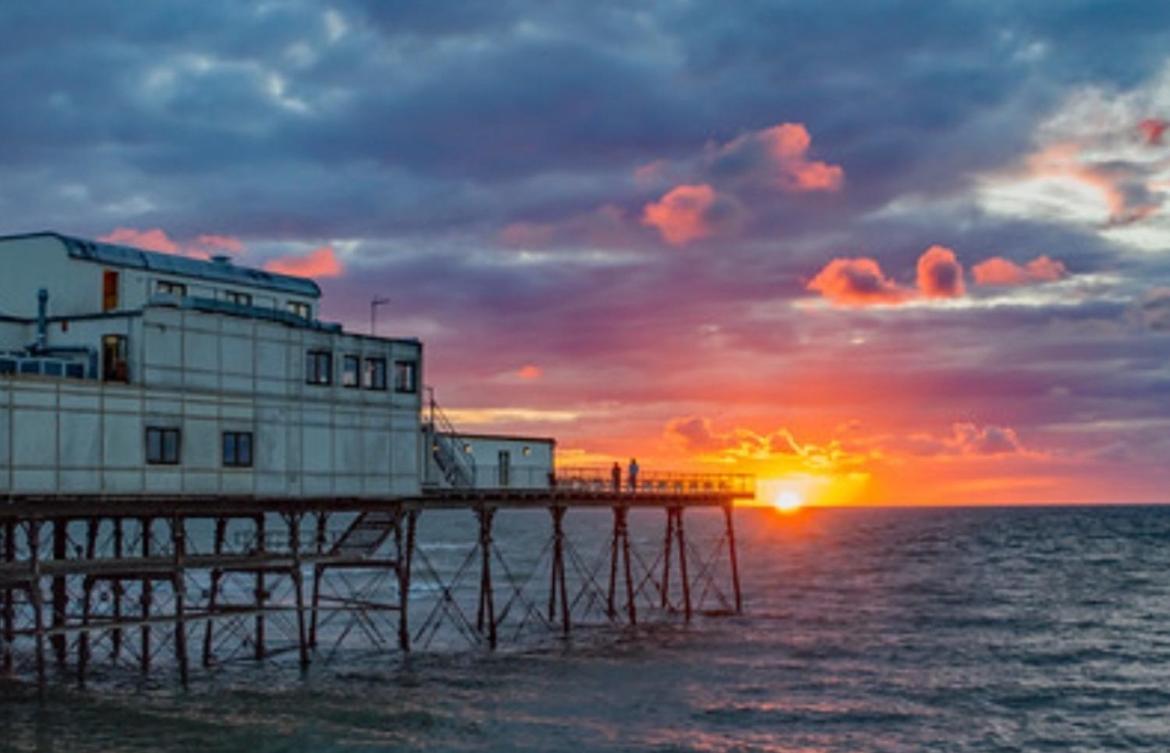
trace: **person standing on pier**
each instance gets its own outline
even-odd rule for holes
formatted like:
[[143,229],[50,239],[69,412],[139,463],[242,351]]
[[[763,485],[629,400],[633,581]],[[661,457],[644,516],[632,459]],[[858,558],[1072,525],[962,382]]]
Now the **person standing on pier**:
[[613,491],[617,493],[621,491],[621,476],[622,472],[619,463],[615,461],[611,470],[611,474]]
[[631,494],[637,491],[637,479],[640,468],[635,458],[631,458],[628,468],[629,487]]

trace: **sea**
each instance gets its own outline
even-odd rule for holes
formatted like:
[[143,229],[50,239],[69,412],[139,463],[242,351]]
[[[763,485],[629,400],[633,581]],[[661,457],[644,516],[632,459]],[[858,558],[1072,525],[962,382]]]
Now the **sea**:
[[[744,605],[741,615],[717,614],[731,593],[724,568],[703,558],[718,553],[719,516],[687,513],[688,532],[695,545],[691,577],[710,578],[703,611],[688,624],[676,612],[644,611],[638,625],[583,625],[565,641],[553,631],[504,631],[499,650],[434,644],[408,655],[344,647],[303,674],[289,662],[239,662],[212,672],[196,671],[189,689],[182,690],[165,671],[147,685],[111,677],[83,689],[58,681],[42,693],[22,682],[0,680],[0,750],[57,752],[242,751],[249,753],[359,751],[749,751],[794,753],[1062,751],[1170,751],[1170,507],[1101,507],[808,509],[790,515],[767,509],[740,509],[736,514]],[[439,586],[458,572],[474,527],[452,513],[427,513],[419,541]],[[507,521],[502,512],[496,542],[518,578],[547,542],[547,521],[535,516]],[[577,563],[604,555],[609,522],[604,514],[569,513]],[[664,516],[646,514],[630,520],[637,565],[651,566],[662,544]],[[587,581],[588,564],[573,576]]]

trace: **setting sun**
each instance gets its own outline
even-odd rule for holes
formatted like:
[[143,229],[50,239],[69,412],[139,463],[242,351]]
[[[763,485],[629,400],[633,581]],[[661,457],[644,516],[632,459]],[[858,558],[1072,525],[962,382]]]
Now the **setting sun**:
[[777,510],[781,512],[793,512],[799,509],[803,506],[803,501],[801,497],[797,492],[790,490],[785,490],[777,493],[772,500],[772,506]]

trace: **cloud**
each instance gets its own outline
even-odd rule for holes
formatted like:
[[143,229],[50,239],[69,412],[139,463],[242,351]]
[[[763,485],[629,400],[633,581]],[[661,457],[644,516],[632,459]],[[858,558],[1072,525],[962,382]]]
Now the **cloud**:
[[1138,129],[1143,138],[1145,143],[1150,146],[1161,146],[1163,142],[1163,136],[1169,124],[1165,120],[1158,118],[1145,118],[1138,125]]
[[764,185],[784,191],[796,192],[839,191],[844,180],[844,171],[840,166],[809,159],[808,155],[811,145],[811,137],[806,127],[799,123],[783,123],[778,125],[742,135],[715,149],[710,159],[716,175],[739,178],[754,178]]
[[1065,278],[1068,274],[1064,263],[1044,255],[1036,258],[1022,265],[1001,257],[993,257],[975,265],[972,270],[976,284],[984,286],[1015,286],[1040,282],[1052,282]]
[[119,227],[105,235],[101,236],[97,240],[163,253],[202,258],[224,253],[242,255],[245,250],[244,243],[237,238],[225,235],[201,234],[191,241],[181,242],[171,238],[164,230],[157,228],[140,230],[130,227]]
[[643,224],[657,229],[665,241],[673,245],[683,245],[709,236],[713,231],[713,219],[711,215],[716,205],[717,194],[709,184],[689,185],[676,186],[659,200],[645,205],[642,218]]
[[823,472],[857,467],[865,462],[867,456],[846,451],[837,440],[822,445],[799,442],[790,430],[783,428],[763,435],[747,428],[738,427],[726,432],[717,431],[709,418],[698,416],[674,417],[665,424],[664,436],[685,451],[698,454],[710,460],[727,461],[755,461],[786,460],[807,470]]
[[179,245],[168,236],[165,231],[157,228],[145,230],[140,230],[127,227],[119,227],[111,232],[98,238],[99,241],[170,254],[182,254],[183,252]]
[[329,278],[341,276],[344,271],[343,266],[331,246],[323,246],[303,254],[283,256],[270,260],[264,264],[264,269],[271,272],[293,276],[313,278]]
[[531,381],[540,379],[543,375],[543,370],[538,366],[534,364],[526,364],[517,370],[516,375],[523,380]]
[[1146,292],[1140,299],[1135,308],[1136,317],[1141,325],[1153,331],[1160,332],[1170,332],[1170,288],[1160,287]]
[[921,294],[928,298],[956,298],[965,294],[964,272],[953,250],[939,245],[935,245],[928,248],[919,258],[917,264],[917,285]]
[[828,263],[807,285],[808,290],[819,292],[825,298],[837,304],[848,306],[862,306],[878,304],[899,304],[911,299],[912,293],[899,287],[894,281],[886,277],[877,261],[872,258],[836,258]]
[[947,444],[962,455],[979,456],[1018,454],[1026,452],[1014,429],[990,425],[980,427],[972,423],[955,423],[952,427],[953,434]]

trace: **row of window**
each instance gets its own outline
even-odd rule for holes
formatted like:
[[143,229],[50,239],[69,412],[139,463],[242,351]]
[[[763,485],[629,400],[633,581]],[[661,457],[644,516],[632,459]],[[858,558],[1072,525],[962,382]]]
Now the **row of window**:
[[[102,311],[113,311],[119,307],[119,272],[112,270],[106,270],[103,275],[102,292]],[[188,289],[186,284],[165,280],[156,280],[154,292],[184,297],[188,295]],[[287,311],[298,317],[308,320],[312,319],[312,309],[310,304],[298,301],[288,301],[286,305]],[[223,291],[223,300],[240,306],[253,306],[253,298],[251,294],[235,291]]]
[[[341,387],[384,391],[388,388],[387,359],[380,357],[367,357],[363,359],[357,355],[347,354],[342,356],[340,380]],[[332,385],[334,377],[333,352],[326,350],[311,350],[306,353],[306,384],[321,386]],[[394,391],[400,393],[417,393],[417,363],[413,361],[394,361]]]
[[[148,427],[146,431],[145,444],[146,463],[152,465],[178,465],[181,461],[182,438],[180,429],[176,428]],[[223,467],[232,468],[251,468],[253,464],[253,434],[249,432],[226,432],[222,433],[221,460]]]

